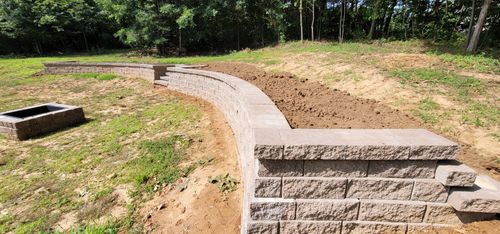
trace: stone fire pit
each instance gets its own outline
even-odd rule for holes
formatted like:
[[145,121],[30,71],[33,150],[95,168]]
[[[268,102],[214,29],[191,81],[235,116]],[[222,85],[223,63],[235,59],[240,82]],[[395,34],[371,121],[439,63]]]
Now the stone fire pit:
[[83,110],[81,107],[72,106],[54,103],[48,103],[0,113],[0,133],[6,134],[8,138],[16,140],[24,140],[38,135],[55,131],[59,129],[85,122]]

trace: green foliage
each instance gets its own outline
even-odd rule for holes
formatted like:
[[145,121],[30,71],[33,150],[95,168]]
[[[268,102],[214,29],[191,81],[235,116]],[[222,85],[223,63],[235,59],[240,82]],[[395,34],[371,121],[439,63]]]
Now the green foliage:
[[102,225],[90,225],[70,230],[69,234],[114,234],[118,233],[118,226],[114,224],[106,224]]
[[227,173],[223,175],[214,176],[216,177],[209,178],[209,183],[216,184],[219,189],[221,193],[223,193],[224,196],[231,192],[235,191],[237,189],[237,185],[239,182],[237,181],[228,174],[230,173]]

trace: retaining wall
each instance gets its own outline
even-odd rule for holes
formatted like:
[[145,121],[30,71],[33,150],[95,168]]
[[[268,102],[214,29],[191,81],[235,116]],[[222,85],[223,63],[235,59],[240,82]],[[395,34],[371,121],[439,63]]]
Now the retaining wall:
[[457,144],[426,130],[420,129],[291,129],[285,118],[270,99],[257,87],[236,77],[220,73],[168,66],[166,75],[154,81],[158,85],[162,85],[174,90],[208,100],[223,112],[233,131],[238,145],[244,190],[241,233],[407,233],[427,227],[460,224],[493,217],[500,212],[500,186],[497,181],[485,176],[477,176],[476,172],[454,160],[460,148]]
[[115,74],[126,77],[139,77],[147,80],[152,82],[156,79],[165,74],[167,68],[175,65],[161,64],[150,64],[128,63],[90,63],[68,62],[55,62],[51,63],[44,63],[45,67],[44,73],[49,74],[61,74],[84,73],[110,73]]

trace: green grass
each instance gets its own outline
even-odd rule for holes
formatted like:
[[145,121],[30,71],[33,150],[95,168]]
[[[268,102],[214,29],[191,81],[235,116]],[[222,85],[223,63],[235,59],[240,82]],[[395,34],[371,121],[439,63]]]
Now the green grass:
[[439,122],[439,114],[437,114],[437,112],[440,108],[439,104],[430,98],[425,98],[418,103],[417,109],[414,110],[414,115],[418,117],[426,123],[435,124]]
[[89,73],[84,73],[80,74],[75,74],[74,76],[77,78],[91,78],[103,81],[111,80],[117,78],[117,76],[113,74],[107,74]]
[[472,101],[472,102],[468,104],[462,112],[461,116],[463,123],[470,124],[474,125],[478,127],[488,127],[497,125],[500,121],[500,110],[497,106],[481,103],[476,101]]
[[401,79],[401,82],[404,83],[414,85],[424,85],[437,86],[439,85],[449,89],[459,96],[469,96],[472,91],[476,93],[484,89],[484,83],[480,80],[474,77],[461,75],[457,74],[453,71],[436,69],[424,68],[412,68],[408,69],[404,69],[392,71],[391,74],[396,77]]

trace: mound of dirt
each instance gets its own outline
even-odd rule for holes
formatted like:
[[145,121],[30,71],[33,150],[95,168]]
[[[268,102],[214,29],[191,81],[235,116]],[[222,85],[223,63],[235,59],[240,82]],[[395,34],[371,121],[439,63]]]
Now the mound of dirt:
[[243,79],[257,86],[269,96],[283,113],[293,128],[370,128],[374,129],[387,128],[422,128],[423,124],[411,117],[397,110],[392,109],[374,100],[364,99],[352,96],[347,92],[335,89],[331,89],[320,83],[297,79],[293,75],[285,73],[267,73],[251,65],[236,63],[211,63],[206,69],[225,73],[233,75]]

